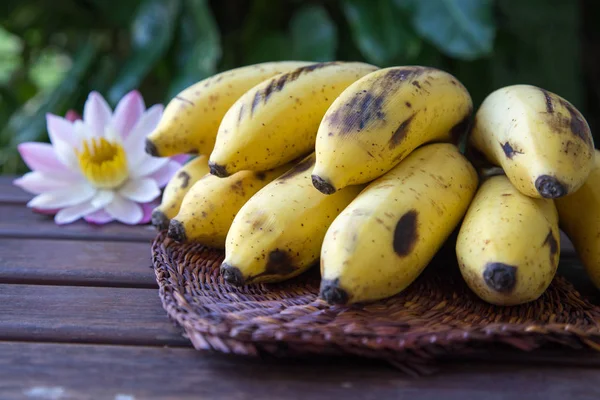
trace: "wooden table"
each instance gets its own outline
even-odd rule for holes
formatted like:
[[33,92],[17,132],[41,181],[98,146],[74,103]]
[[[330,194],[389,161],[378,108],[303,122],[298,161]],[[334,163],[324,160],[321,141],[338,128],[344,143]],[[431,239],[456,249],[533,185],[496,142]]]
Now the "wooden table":
[[130,227],[117,224],[95,227],[80,223],[59,227],[48,217],[32,213],[25,205],[30,196],[11,185],[11,178],[0,177],[0,399],[109,399],[113,400],[154,399],[366,399],[408,398],[412,400],[484,398],[488,400],[505,399],[600,399],[600,358],[593,355],[572,358],[570,365],[557,367],[548,362],[554,356],[542,354],[535,360],[526,363],[520,358],[505,353],[504,360],[492,363],[476,359],[442,364],[442,370],[433,376],[412,378],[385,364],[357,359],[319,360],[262,360],[201,353],[193,349],[190,343],[168,319],[160,303],[154,274],[150,264],[150,242],[155,233],[151,227]]

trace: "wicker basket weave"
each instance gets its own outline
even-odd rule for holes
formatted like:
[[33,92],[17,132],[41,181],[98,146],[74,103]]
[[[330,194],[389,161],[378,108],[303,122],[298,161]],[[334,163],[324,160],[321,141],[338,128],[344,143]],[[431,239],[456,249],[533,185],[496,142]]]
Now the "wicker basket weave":
[[222,252],[199,245],[182,245],[172,241],[162,232],[154,240],[152,248],[153,262],[163,305],[169,317],[182,327],[196,349],[247,355],[271,354],[280,356],[323,355],[354,355],[383,359],[399,366],[416,366],[449,354],[455,355],[481,345],[506,345],[521,350],[531,350],[550,344],[576,348],[586,347],[600,351],[600,307],[583,298],[564,277],[557,276],[545,294],[535,302],[513,307],[496,307],[481,301],[468,289],[451,257],[437,257],[417,281],[401,294],[385,300],[361,306],[330,306],[318,298],[319,276],[318,267],[293,280],[279,284],[246,286],[241,288],[230,286],[221,279],[218,270],[223,257]]

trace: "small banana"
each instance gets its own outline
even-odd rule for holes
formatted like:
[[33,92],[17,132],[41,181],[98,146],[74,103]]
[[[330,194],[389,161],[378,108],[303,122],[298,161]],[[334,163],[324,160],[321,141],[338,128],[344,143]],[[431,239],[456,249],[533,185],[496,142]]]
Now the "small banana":
[[224,248],[226,236],[235,216],[239,210],[256,192],[291,168],[290,164],[285,165],[265,172],[241,171],[225,178],[219,178],[208,173],[202,178],[196,182],[184,198],[178,214],[170,222],[168,236],[178,242],[199,242],[217,248]]
[[157,230],[164,230],[168,229],[170,220],[178,213],[182,202],[185,195],[195,182],[209,172],[208,163],[208,157],[204,155],[200,155],[189,161],[178,170],[167,184],[164,189],[160,205],[154,209],[152,213],[151,222]]
[[326,196],[311,187],[310,170],[314,163],[315,158],[313,153],[275,180],[267,185],[245,203],[236,216],[226,237],[225,258],[220,270],[224,280],[231,284],[240,285],[249,283],[281,281],[300,274],[314,264],[318,259],[323,238],[327,229],[336,216],[349,204],[363,187],[359,186],[349,187],[332,196]]
[[276,167],[313,151],[316,132],[320,122],[328,107],[348,85],[368,73],[374,71],[376,67],[368,64],[351,62],[328,62],[305,66],[272,78],[259,84],[248,91],[227,111],[219,128],[214,149],[210,156],[211,173],[222,178],[241,170],[266,170]]
[[321,280],[320,296],[331,304],[343,304],[370,301],[386,298],[402,291],[418,277],[461,220],[477,188],[478,178],[475,169],[453,144],[444,143],[426,145],[416,150],[390,171],[368,185],[352,203],[334,220],[326,234],[321,251]]
[[559,225],[572,242],[589,276],[596,287],[600,289],[600,151],[595,150],[595,165],[583,186],[573,194],[555,200],[559,216]]
[[317,159],[313,174],[314,186],[323,193],[330,194],[346,186],[368,182],[384,174],[406,157],[413,150],[424,143],[457,141],[469,127],[473,101],[464,86],[451,75],[439,69],[417,66],[382,68],[365,76],[346,88],[327,111],[318,129],[315,148]]
[[257,84],[276,75],[312,63],[299,61],[284,61],[280,62],[269,62],[240,67],[220,73],[205,79],[185,89],[169,102],[157,127],[148,137],[146,143],[146,152],[156,157],[164,157],[187,153],[196,153],[209,155],[213,148],[219,125],[228,108],[244,93]]
[[512,183],[525,195],[540,198],[558,198],[574,192],[584,183],[592,168],[594,145],[589,127],[585,119],[573,105],[558,95],[532,85],[514,85],[499,89],[489,94],[478,109],[470,138],[470,144],[492,163],[501,166]]
[[535,300],[544,293],[555,275],[560,255],[558,216],[553,200],[526,196],[516,189],[505,175],[496,175],[485,180],[478,190],[467,212],[457,237],[456,252],[461,273],[469,287],[483,300],[496,305],[515,305]]

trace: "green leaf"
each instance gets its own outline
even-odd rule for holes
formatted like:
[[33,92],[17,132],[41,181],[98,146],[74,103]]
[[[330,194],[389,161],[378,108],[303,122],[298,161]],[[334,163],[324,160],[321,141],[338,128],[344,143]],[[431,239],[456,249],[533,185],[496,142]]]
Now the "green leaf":
[[381,67],[389,66],[401,61],[414,57],[419,52],[419,39],[412,31],[409,25],[403,22],[404,17],[400,10],[389,0],[343,0],[341,4],[346,18],[352,30],[352,36],[358,47],[368,61]]
[[290,23],[291,34],[295,58],[299,60],[318,61],[330,61],[335,59],[337,44],[336,27],[323,7],[316,5],[304,7],[294,14]]
[[250,46],[246,48],[245,64],[251,64],[272,61],[282,61],[294,58],[294,53],[288,36],[283,33],[275,31],[266,32],[255,38]]
[[562,96],[579,108],[583,109],[585,103],[582,76],[582,53],[579,45],[573,45],[581,42],[580,30],[581,12],[579,2],[566,2],[558,0],[531,0],[525,1],[503,0],[498,3],[505,27],[499,35],[494,55],[489,63],[492,73],[493,89],[517,83],[526,83],[538,86]]
[[168,99],[172,98],[183,89],[207,77],[215,74],[218,63],[222,55],[220,34],[215,20],[207,0],[184,0],[183,11],[179,22],[180,26],[177,45],[175,49],[176,53],[176,78],[169,88]]
[[19,165],[18,160],[19,156],[15,149],[20,142],[47,140],[46,121],[46,113],[52,113],[60,115],[65,113],[68,108],[72,106],[73,100],[77,97],[82,86],[82,82],[93,65],[99,52],[99,46],[94,40],[90,38],[75,55],[73,64],[66,77],[53,91],[48,94],[43,93],[27,102],[17,111],[12,115],[7,124],[0,133],[0,141],[4,146],[0,154],[0,168],[5,172],[11,171],[5,169],[4,165]]
[[492,0],[428,0],[417,2],[412,5],[414,12],[412,20],[415,28],[419,34],[433,43],[448,56],[466,60],[472,60],[487,55],[492,51],[495,34],[495,24],[492,14]]
[[166,52],[172,40],[180,4],[179,0],[164,1],[160,0],[149,0],[142,3],[137,12],[131,28],[131,37],[132,53],[121,69],[113,85],[108,94],[108,100],[114,105],[129,91],[137,88],[155,64]]

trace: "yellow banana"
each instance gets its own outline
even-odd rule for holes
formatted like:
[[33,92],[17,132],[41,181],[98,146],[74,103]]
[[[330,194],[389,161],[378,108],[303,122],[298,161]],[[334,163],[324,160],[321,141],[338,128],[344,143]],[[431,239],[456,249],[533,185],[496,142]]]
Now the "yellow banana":
[[328,107],[348,85],[377,68],[369,64],[349,62],[329,62],[305,66],[270,79],[259,84],[248,91],[227,111],[219,128],[214,149],[210,156],[211,173],[221,178],[242,170],[267,170],[283,164],[313,151],[316,132],[320,122]]
[[555,200],[559,216],[559,223],[562,229],[572,242],[589,276],[596,287],[600,289],[600,151],[595,150],[595,165],[585,183],[579,190],[572,194]]
[[151,222],[157,230],[164,230],[168,229],[170,220],[178,213],[182,202],[185,195],[195,182],[209,172],[208,163],[208,157],[204,155],[200,155],[189,161],[178,170],[164,188],[160,205],[154,209],[152,213]]
[[477,188],[478,178],[475,169],[453,144],[444,143],[426,145],[416,150],[390,171],[368,185],[334,221],[328,230],[322,246],[321,257],[321,280],[320,296],[331,304],[341,304],[371,301],[389,297],[402,291],[418,277],[461,220]]
[[219,125],[226,112],[233,103],[248,90],[257,84],[276,75],[312,63],[299,61],[284,61],[280,62],[269,62],[245,66],[223,72],[205,79],[185,89],[169,102],[157,127],[148,137],[146,143],[146,151],[150,154],[157,157],[163,157],[186,153],[196,153],[209,155],[213,148]]
[[234,219],[226,239],[225,258],[220,270],[224,280],[236,286],[249,283],[282,281],[302,273],[318,260],[322,241],[327,229],[336,216],[349,204],[363,187],[359,186],[349,187],[333,196],[326,196],[314,189],[311,184],[310,171],[315,159],[313,153],[284,174],[263,188],[244,204]]
[[224,248],[226,236],[235,216],[239,210],[256,192],[291,168],[290,164],[285,165],[265,172],[241,171],[225,178],[219,178],[208,173],[197,182],[193,186],[184,198],[178,214],[170,222],[168,236],[179,242],[199,242],[217,248]]
[[501,305],[514,305],[529,302],[541,296],[550,284],[556,272],[560,251],[558,217],[555,205],[551,199],[533,198],[525,195],[515,188],[505,175],[496,175],[485,180],[478,190],[461,225],[456,244],[456,252],[461,273],[469,287],[482,299],[492,304]]
[[319,127],[315,147],[317,158],[313,174],[314,186],[323,193],[330,194],[346,186],[368,182],[384,174],[421,144],[437,141],[456,141],[468,128],[472,111],[472,101],[468,92],[460,82],[448,73],[432,68],[417,66],[406,66],[382,69],[369,74],[350,85],[333,103],[325,115]]
[[514,85],[499,89],[489,94],[478,109],[470,138],[470,144],[491,162],[502,167],[510,181],[524,194],[532,197],[558,198],[576,191],[584,182],[592,169],[594,145],[589,127],[585,119],[573,105],[558,95],[532,85]]

